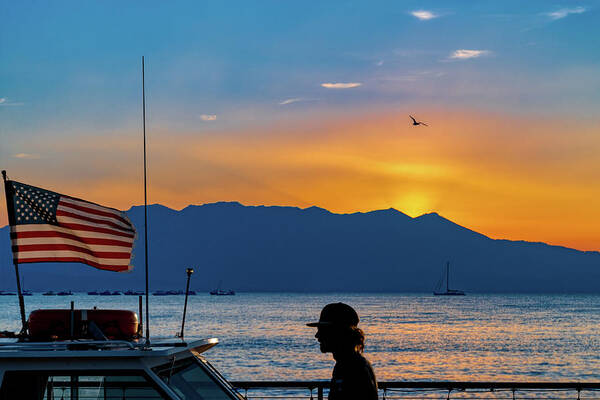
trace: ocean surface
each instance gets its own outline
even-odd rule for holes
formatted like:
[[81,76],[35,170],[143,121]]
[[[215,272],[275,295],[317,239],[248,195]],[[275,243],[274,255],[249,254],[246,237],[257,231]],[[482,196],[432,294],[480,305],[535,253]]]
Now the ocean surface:
[[[307,294],[239,293],[234,296],[212,296],[203,293],[190,297],[186,322],[186,338],[219,337],[220,344],[204,354],[229,380],[300,380],[329,379],[334,362],[329,354],[321,354],[314,335],[317,329],[306,327],[305,323],[317,320],[322,306],[331,302],[344,301],[357,309],[366,338],[365,355],[372,363],[379,380],[437,380],[600,381],[600,296],[590,295],[468,295],[464,297],[435,297],[430,294]],[[109,308],[138,310],[138,296],[90,296],[83,294],[63,297],[35,295],[25,298],[27,312],[40,308],[68,308],[72,299],[76,308]],[[180,328],[184,296],[150,296],[151,337],[173,338]],[[0,330],[18,330],[20,325],[17,296],[0,296]]]

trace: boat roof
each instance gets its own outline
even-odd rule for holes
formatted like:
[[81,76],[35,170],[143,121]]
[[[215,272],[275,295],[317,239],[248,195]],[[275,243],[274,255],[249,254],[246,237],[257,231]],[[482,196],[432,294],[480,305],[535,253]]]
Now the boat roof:
[[186,342],[181,340],[177,341],[158,341],[149,345],[142,342],[139,343],[121,340],[98,341],[86,340],[76,340],[49,342],[21,342],[14,340],[0,340],[0,359],[51,358],[136,358],[163,357],[181,353],[190,352],[197,355],[204,352],[218,344],[218,338],[209,338]]

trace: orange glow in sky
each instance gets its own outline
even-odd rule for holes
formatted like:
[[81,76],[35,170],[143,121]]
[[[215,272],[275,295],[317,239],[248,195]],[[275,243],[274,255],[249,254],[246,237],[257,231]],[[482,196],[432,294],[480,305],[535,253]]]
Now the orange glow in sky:
[[[600,129],[598,121],[572,121],[556,118],[478,113],[471,111],[450,111],[430,110],[418,112],[417,116],[429,123],[430,127],[414,127],[409,124],[408,113],[382,110],[349,118],[312,118],[310,122],[276,123],[265,128],[224,132],[176,133],[155,129],[149,138],[149,201],[178,209],[187,205],[219,201],[238,201],[246,205],[286,205],[304,207],[315,205],[337,213],[362,212],[393,207],[413,217],[430,212],[436,212],[461,225],[493,238],[538,241],[585,250],[599,250],[600,212],[597,206],[600,193],[597,176],[600,171]],[[5,167],[12,179],[122,209],[143,203],[141,156],[138,132],[95,135],[90,139],[67,138],[59,145],[44,139],[27,151],[44,155],[37,159],[12,159]],[[6,212],[2,206],[0,223],[6,225]]]

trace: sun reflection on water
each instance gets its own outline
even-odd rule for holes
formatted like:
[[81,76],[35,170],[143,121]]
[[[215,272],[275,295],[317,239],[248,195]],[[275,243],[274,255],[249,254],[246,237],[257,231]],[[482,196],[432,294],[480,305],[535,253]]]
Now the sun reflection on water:
[[[298,380],[329,379],[334,362],[329,354],[321,354],[314,335],[316,330],[304,324],[318,318],[321,307],[329,302],[342,301],[355,306],[361,318],[361,325],[367,336],[365,354],[373,365],[379,380],[446,380],[591,381],[600,379],[600,335],[597,328],[600,324],[600,296],[554,295],[469,295],[462,298],[438,298],[428,294],[294,294],[240,293],[235,296],[222,297],[203,295],[191,296],[186,321],[186,338],[219,337],[220,345],[206,353],[207,358],[231,380]],[[151,298],[151,331],[153,335],[172,338],[179,329],[183,302],[183,296],[168,296],[160,298]],[[67,299],[46,297],[37,294],[26,299],[28,309],[61,307],[68,308],[68,302],[73,299],[77,308],[90,308],[95,305],[110,308],[137,309],[137,297],[119,296],[107,300],[92,296],[77,295]],[[17,300],[7,296],[0,299],[0,329],[17,329],[19,324]]]

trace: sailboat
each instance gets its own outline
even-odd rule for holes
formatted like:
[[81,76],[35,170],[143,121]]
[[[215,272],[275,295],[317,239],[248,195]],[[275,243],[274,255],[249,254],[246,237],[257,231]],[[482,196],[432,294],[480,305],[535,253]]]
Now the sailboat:
[[235,291],[230,289],[229,290],[225,290],[221,289],[221,285],[222,281],[219,281],[219,284],[216,289],[214,289],[208,293],[210,293],[210,295],[221,295],[219,296],[226,295],[235,295]]
[[447,261],[445,271],[445,278],[446,284],[445,291],[442,291],[442,286],[444,279],[444,274],[443,274],[435,288],[433,294],[437,296],[464,296],[466,292],[459,290],[449,288],[449,263]]
[[22,292],[22,296],[32,296],[32,292],[30,291],[25,289],[25,281],[24,277],[21,277],[21,279],[23,282],[22,288],[23,286]]

